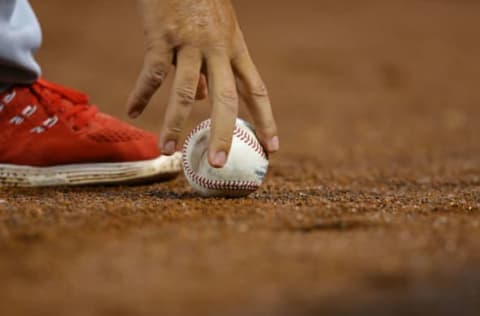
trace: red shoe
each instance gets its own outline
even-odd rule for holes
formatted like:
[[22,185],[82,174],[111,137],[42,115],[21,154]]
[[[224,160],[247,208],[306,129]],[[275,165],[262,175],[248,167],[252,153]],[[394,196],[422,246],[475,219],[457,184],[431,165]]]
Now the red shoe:
[[99,112],[95,106],[89,105],[87,96],[83,94],[40,79],[31,85],[17,85],[0,95],[0,185],[27,186],[37,186],[127,183],[170,179],[181,172],[180,153],[169,157],[161,156],[157,146],[157,136],[129,125]]

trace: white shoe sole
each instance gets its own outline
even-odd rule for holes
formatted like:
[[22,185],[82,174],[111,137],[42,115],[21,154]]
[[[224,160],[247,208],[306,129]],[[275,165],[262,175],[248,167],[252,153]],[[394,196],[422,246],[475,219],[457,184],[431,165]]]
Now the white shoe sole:
[[182,171],[181,162],[181,153],[176,153],[171,156],[161,156],[152,160],[134,162],[114,163],[102,163],[80,164],[65,165],[52,167],[36,167],[7,164],[0,164],[0,186],[33,187],[60,186],[72,186],[87,185],[149,183],[157,181],[165,181],[176,177]]

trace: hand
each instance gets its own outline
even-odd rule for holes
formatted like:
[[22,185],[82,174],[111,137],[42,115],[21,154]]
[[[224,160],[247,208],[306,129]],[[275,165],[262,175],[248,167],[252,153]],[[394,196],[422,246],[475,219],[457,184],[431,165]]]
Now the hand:
[[213,105],[211,116],[212,122],[212,131],[208,155],[210,164],[214,167],[222,167],[225,163],[230,149],[235,122],[238,113],[239,95],[244,99],[252,116],[258,136],[266,151],[270,153],[279,150],[279,140],[267,90],[250,56],[232,6],[230,0],[138,0],[143,17],[147,46],[143,69],[128,100],[129,115],[134,118],[141,114],[155,92],[163,83],[172,65],[176,65],[176,73],[160,136],[160,148],[163,154],[173,154],[178,145],[180,135],[195,99],[207,96],[207,89]]

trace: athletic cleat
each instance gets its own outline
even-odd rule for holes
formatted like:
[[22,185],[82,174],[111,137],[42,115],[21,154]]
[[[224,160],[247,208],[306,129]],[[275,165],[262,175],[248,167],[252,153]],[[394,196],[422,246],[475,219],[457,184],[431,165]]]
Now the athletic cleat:
[[181,172],[181,153],[170,156],[161,156],[157,144],[158,138],[151,133],[141,130],[98,111],[96,107],[88,103],[88,98],[85,94],[40,79],[30,85],[18,85],[0,94],[0,186],[16,186],[31,187],[69,185],[142,183],[172,179]]

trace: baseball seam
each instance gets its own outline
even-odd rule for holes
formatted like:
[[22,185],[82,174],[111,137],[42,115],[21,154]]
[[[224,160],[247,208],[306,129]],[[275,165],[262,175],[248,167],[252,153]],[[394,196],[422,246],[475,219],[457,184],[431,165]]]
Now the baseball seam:
[[[226,190],[235,191],[239,190],[246,191],[254,191],[258,189],[260,185],[254,181],[218,180],[209,179],[197,174],[190,165],[187,156],[187,149],[194,135],[199,132],[210,127],[211,125],[211,119],[202,122],[196,127],[191,132],[186,139],[183,150],[182,160],[186,176],[192,180],[195,183],[207,189],[218,190]],[[236,126],[235,127],[233,135],[238,137],[238,139],[250,147],[263,158],[267,160],[267,156],[261,145],[249,134]]]

